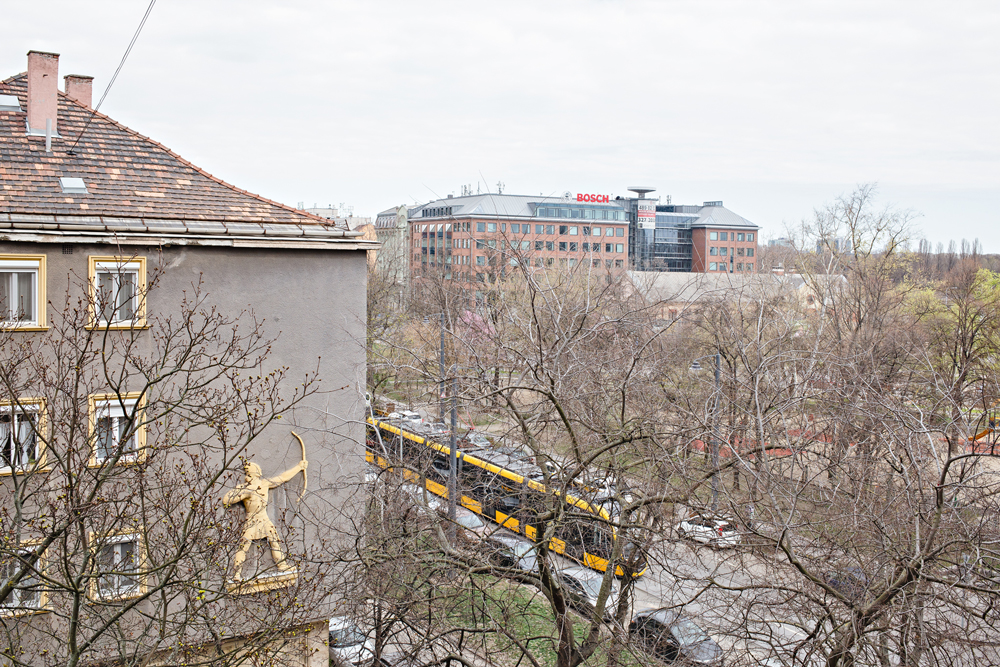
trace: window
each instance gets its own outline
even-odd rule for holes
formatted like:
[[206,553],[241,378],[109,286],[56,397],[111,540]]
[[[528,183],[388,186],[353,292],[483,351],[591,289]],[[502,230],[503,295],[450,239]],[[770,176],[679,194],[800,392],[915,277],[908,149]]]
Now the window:
[[476,239],[476,249],[485,249],[486,247],[485,241],[481,239]]
[[554,249],[554,242],[552,241],[546,241],[545,244],[545,249],[548,251],[553,251]]
[[530,242],[528,241],[521,241],[520,244],[520,248],[522,251],[526,251],[530,249]]
[[92,292],[93,312],[98,313],[92,325],[113,328],[129,328],[145,326],[144,294],[146,285],[146,272],[145,257],[104,257],[90,256],[89,261],[89,269]]
[[542,267],[543,265],[543,259],[540,257],[536,257],[534,260],[534,265],[537,267]]
[[585,242],[582,244],[582,248],[583,252],[589,252],[590,250],[590,244],[589,242]]
[[721,247],[723,248],[720,248],[720,255],[723,256],[727,256],[727,251],[729,250],[725,247]]
[[567,242],[559,242],[559,248],[558,246],[559,251],[564,252],[567,250]]
[[477,255],[476,258],[476,265],[479,266],[485,266],[486,262],[485,260],[486,260],[485,256],[481,255]]
[[578,235],[578,229],[580,229],[576,226],[570,226],[569,229],[569,235]]
[[605,243],[605,252],[610,253],[612,252],[613,244],[609,243]]
[[741,247],[737,248],[736,249],[736,255],[742,257],[745,253],[745,249]]
[[709,263],[709,271],[717,271],[718,264],[716,262],[713,262]]
[[723,241],[727,241],[728,239],[728,233],[726,232],[720,232],[720,240]]
[[142,593],[142,578],[140,574],[141,544],[138,535],[134,534],[107,536],[103,539],[95,538],[97,575],[94,586],[94,598],[122,598]]
[[145,448],[145,430],[142,425],[142,416],[141,393],[131,393],[121,396],[114,394],[95,395],[90,397],[91,432],[94,444],[90,464],[99,465],[108,459],[113,458],[120,462],[135,462],[143,456]]
[[746,266],[747,271],[753,271],[754,269],[754,264],[752,263],[747,263]]
[[614,260],[615,269],[616,268],[623,268],[623,260]]
[[5,327],[24,329],[45,329],[45,265],[46,257],[42,255],[0,255],[0,321]]
[[569,245],[569,251],[572,252],[577,252],[578,250],[578,242],[570,242]]
[[559,235],[566,235],[568,231],[569,227],[565,225],[560,225],[559,228]]
[[620,253],[624,252],[624,245],[622,244],[616,244],[615,251],[616,253]]
[[602,231],[601,227],[593,227],[592,230],[592,235],[595,236],[599,237],[602,235]]
[[[44,608],[46,600],[41,588],[38,574],[43,560],[39,557],[13,590],[0,604],[0,613],[11,615],[35,612]],[[0,566],[0,576],[4,582],[18,575],[28,560],[34,556],[34,552],[28,548],[17,551],[17,558],[12,557],[9,561]]]
[[609,236],[614,236],[614,228],[606,228],[606,236],[611,237]]
[[511,226],[511,232],[514,234],[519,234],[520,232],[520,224],[512,223]]
[[748,233],[746,236],[746,240],[749,242],[753,242],[754,240],[754,234],[752,233]]
[[746,256],[749,257],[753,257],[754,255],[754,248],[747,248],[746,251]]
[[713,241],[717,241],[718,239],[718,233],[716,232],[710,232],[709,235],[709,240]]
[[486,227],[485,222],[477,222],[476,225],[476,231],[479,232],[484,232],[486,231]]
[[538,234],[543,234],[544,232],[544,226],[536,223],[535,228],[535,233]]
[[34,466],[44,464],[38,434],[41,428],[41,420],[43,416],[43,402],[39,399],[23,399],[17,405],[9,403],[0,404],[0,473],[23,472]]
[[537,251],[541,251],[544,247],[544,242],[542,241],[535,241],[534,244],[534,249]]
[[569,267],[572,268],[576,266],[578,261],[574,258],[570,258],[569,261]]
[[588,226],[584,226],[582,230],[582,235],[586,236],[590,236],[591,232],[591,228]]
[[553,225],[546,225],[545,228],[545,233],[550,235],[555,233],[555,226]]
[[745,234],[743,233],[737,233],[736,236],[736,240],[739,242],[743,242],[745,239]]
[[490,222],[492,223],[487,223],[487,232],[496,232],[497,226],[497,225],[498,224]]
[[718,248],[714,246],[711,246],[709,250],[709,254],[712,256],[717,256],[718,254]]
[[618,237],[623,237],[624,235],[624,228],[620,227],[619,228],[615,228],[615,236]]

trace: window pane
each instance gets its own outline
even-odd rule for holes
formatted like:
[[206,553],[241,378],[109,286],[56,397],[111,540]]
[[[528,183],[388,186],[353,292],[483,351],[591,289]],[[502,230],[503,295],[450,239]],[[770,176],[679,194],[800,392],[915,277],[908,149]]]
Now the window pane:
[[10,294],[12,293],[11,284],[14,279],[14,274],[10,272],[0,272],[0,318],[4,321],[10,321],[11,317],[10,313],[11,311]]
[[133,272],[125,272],[120,275],[121,285],[119,296],[118,320],[123,321],[131,320],[135,318],[135,310],[137,291],[136,287],[137,279],[137,274]]
[[34,272],[19,272],[16,274],[17,288],[17,302],[16,319],[26,321],[35,321]]
[[104,417],[97,420],[95,438],[96,438],[97,460],[103,460],[109,457],[113,451],[114,447],[114,441],[112,435],[112,420],[108,417]]
[[101,311],[101,320],[105,322],[113,321],[114,299],[114,275],[108,272],[101,272],[97,274],[97,302],[96,307]]

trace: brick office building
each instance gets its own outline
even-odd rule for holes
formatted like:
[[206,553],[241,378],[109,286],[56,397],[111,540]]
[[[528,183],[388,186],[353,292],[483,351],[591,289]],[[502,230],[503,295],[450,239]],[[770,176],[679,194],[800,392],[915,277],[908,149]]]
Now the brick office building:
[[570,269],[583,266],[620,273],[627,269],[628,214],[621,204],[607,196],[588,196],[588,201],[574,196],[554,197],[495,194],[481,194],[435,200],[410,211],[410,244],[409,265],[414,277],[432,271],[445,279],[473,284],[491,282],[515,267]]

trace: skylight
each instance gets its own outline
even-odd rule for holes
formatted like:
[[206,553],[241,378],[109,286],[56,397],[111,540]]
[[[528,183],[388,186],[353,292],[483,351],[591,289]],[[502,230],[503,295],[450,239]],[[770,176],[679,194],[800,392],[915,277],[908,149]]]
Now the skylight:
[[20,112],[21,110],[19,103],[19,99],[13,95],[0,95],[0,111],[11,111]]
[[62,192],[68,194],[89,194],[85,183],[82,178],[74,177],[60,177],[59,181],[62,189]]

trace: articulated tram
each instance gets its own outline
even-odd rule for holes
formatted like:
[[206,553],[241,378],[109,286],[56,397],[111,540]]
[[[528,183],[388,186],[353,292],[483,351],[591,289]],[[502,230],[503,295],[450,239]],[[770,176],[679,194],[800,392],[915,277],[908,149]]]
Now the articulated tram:
[[[609,509],[583,498],[546,489],[541,468],[525,460],[516,459],[487,447],[480,447],[462,448],[458,453],[458,480],[461,505],[508,529],[536,542],[540,534],[537,516],[552,511],[554,502],[565,502],[564,520],[560,521],[549,544],[549,549],[603,573],[609,566],[616,534]],[[404,476],[425,486],[430,492],[446,498],[449,470],[449,447],[434,438],[448,439],[448,432],[419,434],[404,422],[371,417],[367,420],[366,457],[369,462],[385,469],[398,467]],[[623,549],[625,556],[615,567],[615,575],[624,576],[627,569],[635,578],[645,572],[646,560],[628,544]]]

